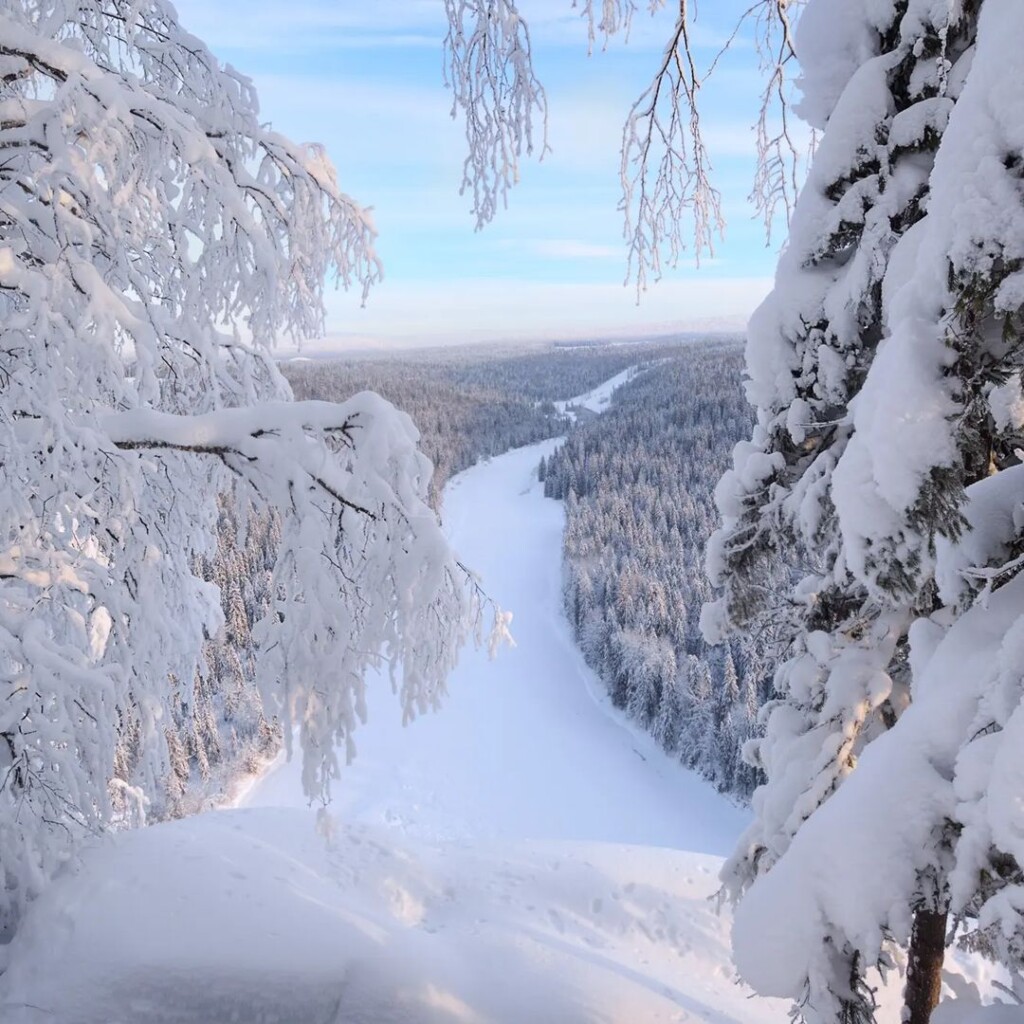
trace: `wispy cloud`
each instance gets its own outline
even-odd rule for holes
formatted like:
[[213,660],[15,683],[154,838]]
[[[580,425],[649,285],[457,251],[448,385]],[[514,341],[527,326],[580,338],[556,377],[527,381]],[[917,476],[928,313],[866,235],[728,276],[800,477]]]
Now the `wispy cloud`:
[[327,50],[422,46],[437,46],[443,36],[443,12],[436,0],[388,0],[384,3],[354,3],[341,0],[299,0],[285,4],[277,0],[218,0],[214,5],[205,0],[175,0],[182,23],[214,47],[277,55],[292,54],[308,50]]
[[566,239],[552,239],[550,240],[538,240],[533,243],[533,248],[538,255],[546,258],[558,260],[565,260],[622,258],[622,247],[590,243],[578,240]]
[[509,251],[513,250],[523,254],[553,261],[601,260],[612,258],[623,259],[623,247],[570,238],[504,238],[497,241],[497,247]]
[[[440,0],[386,0],[368,3],[349,0],[296,0],[285,5],[277,0],[194,0],[176,0],[183,23],[209,43],[238,50],[279,54],[304,48],[324,49],[438,46],[447,28]],[[537,47],[568,47],[585,52],[587,45],[587,26],[580,7],[574,9],[570,0],[520,0],[518,5]],[[671,5],[649,17],[644,11],[635,16],[628,39],[621,36],[609,41],[608,49],[626,47],[635,52],[661,51],[674,25],[674,14]],[[729,38],[733,23],[728,19],[697,20],[690,37],[697,51],[713,56]],[[595,48],[600,51],[605,43],[599,37]]]
[[[458,194],[466,151],[465,125],[450,118],[451,95],[442,87],[440,43],[445,30],[442,0],[216,0],[175,0],[185,24],[256,80],[264,117],[291,138],[320,140],[338,166],[341,185],[361,202],[373,205],[387,277],[365,312],[343,296],[330,296],[331,331],[410,340],[424,335],[499,336],[643,329],[713,317],[742,321],[764,291],[772,258],[744,200],[751,186],[757,62],[738,60],[720,68],[705,107],[705,125],[730,221],[728,237],[716,253],[724,262],[704,261],[699,276],[688,263],[650,293],[638,311],[633,291],[620,286],[626,270],[618,176],[622,124],[632,102],[648,82],[673,16],[668,6],[657,19],[638,16],[629,45],[615,42],[607,54],[586,58],[586,27],[568,0],[517,0],[532,26],[538,71],[549,89],[552,151],[542,165],[526,159],[509,205],[483,233],[474,233],[470,197]],[[717,43],[713,29],[729,22],[744,0],[715,0],[700,42],[707,50]]]

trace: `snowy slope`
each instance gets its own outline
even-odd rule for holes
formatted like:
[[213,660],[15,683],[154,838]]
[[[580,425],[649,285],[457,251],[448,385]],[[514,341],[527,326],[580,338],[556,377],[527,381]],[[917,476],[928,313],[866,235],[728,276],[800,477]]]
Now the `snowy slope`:
[[[510,628],[517,644],[489,662],[485,651],[467,651],[451,680],[445,709],[402,729],[398,706],[384,684],[371,688],[369,724],[357,735],[358,756],[338,786],[333,809],[342,819],[396,824],[420,839],[499,838],[597,840],[674,847],[704,853],[726,854],[745,822],[745,814],[722,799],[703,782],[663,754],[654,741],[611,709],[573,642],[561,609],[561,541],[564,519],[562,504],[543,497],[536,475],[538,461],[559,443],[548,440],[479,465],[453,479],[445,494],[444,514],[447,530],[462,559],[480,573],[492,598],[515,614]],[[293,806],[301,797],[298,762],[277,765],[243,801],[247,805]]]
[[716,860],[652,848],[597,844],[408,844],[393,828],[348,826],[327,841],[314,830],[315,812],[290,809],[252,809],[211,813],[129,834],[92,858],[75,881],[52,888],[35,910],[1,990],[0,1017],[6,1024],[156,1024],[212,1024],[234,1020],[251,1024],[405,1024],[633,1022],[713,1022],[717,1024],[783,1024],[783,1004],[752,1003],[729,979],[726,926],[705,898],[714,885]]
[[626,369],[614,377],[609,379],[590,391],[576,397],[554,403],[555,407],[559,412],[574,415],[574,410],[582,408],[594,413],[599,413],[605,411],[610,403],[612,393],[636,374],[640,367],[638,365]]
[[727,948],[728,918],[716,916],[709,901],[720,861],[742,827],[744,815],[663,754],[607,705],[571,641],[559,602],[562,507],[541,495],[534,468],[555,442],[546,442],[481,464],[451,482],[445,504],[446,525],[462,557],[480,571],[496,601],[516,612],[512,627],[518,645],[491,664],[482,653],[468,653],[452,679],[446,709],[404,728],[386,686],[374,687],[369,723],[359,736],[359,756],[342,780],[329,816],[301,806],[297,764],[279,763],[243,798],[244,807],[128,833],[96,847],[79,873],[56,884],[35,907],[11,951],[11,967],[0,980],[0,1020],[14,1024],[60,1021],[70,1024],[245,1021],[254,1024],[380,1024],[384,1022],[712,1022],[716,1024],[783,1024],[784,1004],[754,999],[733,983]]

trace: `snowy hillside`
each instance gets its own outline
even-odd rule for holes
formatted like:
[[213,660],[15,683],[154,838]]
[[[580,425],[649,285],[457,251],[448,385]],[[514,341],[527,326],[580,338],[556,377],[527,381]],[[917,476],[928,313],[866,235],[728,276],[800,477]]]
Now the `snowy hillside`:
[[510,453],[465,473],[450,484],[445,503],[447,526],[461,555],[482,573],[493,596],[515,612],[516,647],[489,664],[483,652],[468,654],[454,676],[446,709],[401,729],[397,703],[378,685],[355,763],[345,773],[328,816],[303,807],[296,763],[276,765],[241,801],[246,806],[129,833],[93,850],[83,871],[54,885],[25,922],[0,985],[1,1018],[14,1024],[242,1020],[259,1024],[337,1022],[708,1021],[717,1024],[779,1024],[787,1018],[783,1002],[755,1001],[732,982],[727,923],[709,903],[720,863],[746,816],[669,758],[607,705],[570,639],[559,599],[562,505],[543,497],[533,469],[553,441]]
[[74,883],[57,886],[37,909],[18,946],[35,952],[17,958],[4,986],[3,1020],[13,1022],[199,1022],[244,1021],[250,1024],[382,1024],[386,1022],[460,1022],[707,1021],[719,1024],[784,1022],[783,1004],[753,1003],[729,979],[727,926],[705,899],[715,884],[716,859],[652,848],[590,843],[482,844],[411,844],[394,828],[348,825],[327,841],[315,832],[313,811],[260,809],[213,813],[136,832],[97,857]]

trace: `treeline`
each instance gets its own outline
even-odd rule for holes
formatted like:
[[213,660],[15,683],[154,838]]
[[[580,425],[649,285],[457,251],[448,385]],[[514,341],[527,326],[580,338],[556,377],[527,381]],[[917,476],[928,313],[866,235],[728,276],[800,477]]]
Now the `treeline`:
[[555,409],[553,402],[582,394],[626,369],[679,350],[678,344],[660,342],[652,344],[606,345],[567,349],[550,346],[517,351],[475,346],[405,353],[389,358],[358,356],[343,360],[291,362],[282,367],[298,399],[341,400],[361,390],[375,391],[409,414],[421,433],[421,448],[434,463],[433,496],[436,503],[448,478],[486,458],[566,432],[570,422]]
[[565,608],[586,659],[607,685],[612,701],[655,735],[663,747],[725,791],[746,799],[759,781],[756,771],[740,759],[741,747],[755,733],[758,710],[768,696],[772,666],[754,641],[736,640],[715,649],[704,644],[698,618],[711,590],[704,569],[704,545],[718,522],[712,493],[736,442],[750,434],[752,418],[741,388],[742,352],[738,343],[690,343],[619,389],[605,415],[581,422],[540,469],[547,495],[566,502],[567,523],[564,541]]

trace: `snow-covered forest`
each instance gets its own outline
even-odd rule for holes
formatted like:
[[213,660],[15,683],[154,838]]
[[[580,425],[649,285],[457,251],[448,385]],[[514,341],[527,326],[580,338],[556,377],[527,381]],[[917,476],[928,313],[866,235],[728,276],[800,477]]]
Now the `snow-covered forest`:
[[[651,83],[625,110],[617,170],[627,292],[639,300],[660,280],[716,254],[730,200],[712,166],[715,139],[750,150],[752,211],[785,236],[770,292],[751,317],[742,358],[730,343],[552,346],[280,365],[275,352],[328,336],[327,284],[373,300],[384,273],[373,210],[346,192],[323,145],[295,143],[265,120],[254,83],[187,30],[169,0],[0,0],[0,1017],[20,1024],[261,1020],[275,1022],[687,1020],[823,1024],[999,1024],[1024,1018],[1024,92],[1021,0],[753,0],[725,16],[688,1],[566,0],[565,24],[592,53],[655,25]],[[551,153],[549,105],[529,19],[552,26],[546,0],[449,0],[430,6],[453,116],[464,130],[462,206],[478,230],[512,211],[525,160]],[[753,132],[707,118],[709,95],[752,80]],[[603,260],[606,246],[573,239],[529,238],[501,289],[527,276],[524,252]],[[399,0],[390,27],[418,51],[430,33],[405,33]],[[440,728],[420,721],[471,691]],[[701,912],[718,876],[723,919]],[[470,287],[487,293],[488,270],[474,267]],[[489,677],[483,652],[505,658]],[[740,75],[722,63],[746,53]],[[565,294],[594,294],[564,278]]]
[[751,430],[751,416],[741,388],[742,349],[738,343],[692,342],[615,391],[609,411],[598,417],[581,419],[567,439],[539,468],[547,495],[565,501],[565,610],[584,655],[606,684],[614,703],[652,733],[664,748],[726,792],[746,801],[760,778],[740,757],[743,746],[757,731],[757,713],[770,694],[773,665],[766,645],[742,637],[712,648],[702,638],[698,619],[712,592],[704,569],[704,547],[717,522],[713,492],[734,445]]
[[[374,390],[411,414],[421,433],[420,449],[435,463],[429,498],[436,506],[447,478],[492,455],[564,433],[569,419],[558,413],[550,397],[578,395],[626,368],[662,356],[676,347],[656,342],[620,348],[543,346],[530,353],[466,349],[401,358],[299,361],[283,366],[298,400],[338,401],[364,390]],[[155,787],[145,790],[148,820],[176,817],[224,802],[246,776],[256,772],[279,751],[282,739],[279,721],[264,714],[256,673],[258,647],[254,633],[271,604],[272,572],[281,540],[280,516],[255,509],[231,486],[218,498],[215,547],[195,559],[196,574],[218,587],[223,623],[204,643],[203,660],[189,685],[176,680],[173,710],[164,727],[168,762]],[[129,787],[145,785],[138,771],[140,741],[137,722],[130,722],[119,732],[113,778]]]
[[[773,666],[765,644],[739,639],[714,648],[700,634],[700,612],[711,593],[703,562],[704,546],[716,523],[713,492],[734,444],[750,431],[751,419],[741,386],[742,349],[738,342],[690,342],[554,348],[528,354],[462,349],[401,357],[303,361],[284,368],[298,397],[331,400],[368,387],[410,412],[423,435],[420,447],[434,459],[437,493],[450,476],[484,458],[569,431],[568,441],[540,464],[546,495],[566,502],[564,557],[566,611],[583,654],[607,685],[613,702],[654,734],[664,748],[728,793],[746,802],[759,777],[740,757],[743,744],[755,734],[758,711],[770,695]],[[597,417],[584,408],[574,420],[559,413],[554,402],[585,392],[630,367],[642,372],[614,391],[608,411]]]
[[287,363],[283,368],[297,398],[338,400],[363,390],[375,391],[411,416],[421,434],[420,449],[433,461],[432,494],[436,500],[448,479],[483,458],[564,433],[569,423],[553,403],[583,394],[630,367],[673,353],[677,345],[666,340],[617,346],[591,344],[520,346],[512,350],[494,346],[469,346],[413,352],[387,358],[355,355],[344,360],[306,360]]

